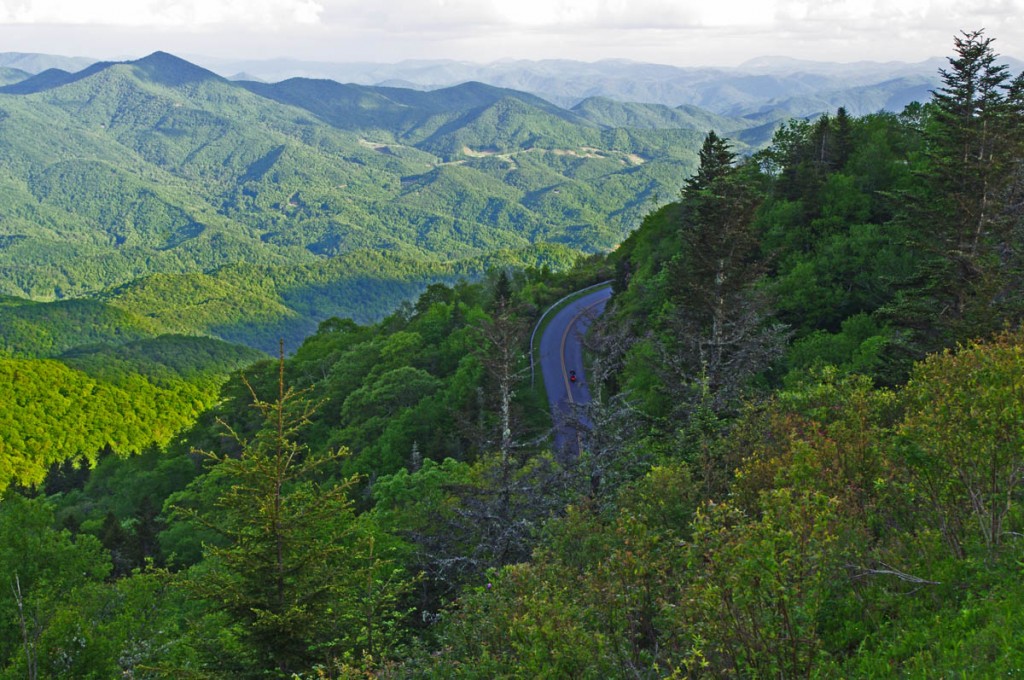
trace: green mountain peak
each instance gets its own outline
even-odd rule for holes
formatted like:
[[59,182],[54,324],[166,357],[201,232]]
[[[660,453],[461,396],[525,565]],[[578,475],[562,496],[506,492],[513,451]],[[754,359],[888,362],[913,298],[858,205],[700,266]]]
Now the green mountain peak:
[[149,55],[134,61],[126,62],[152,82],[171,87],[175,87],[209,81],[228,82],[224,78],[206,69],[166,52],[157,51]]

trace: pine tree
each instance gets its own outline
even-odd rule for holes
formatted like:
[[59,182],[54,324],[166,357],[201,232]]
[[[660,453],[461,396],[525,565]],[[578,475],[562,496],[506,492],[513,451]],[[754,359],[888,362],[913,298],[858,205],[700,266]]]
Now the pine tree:
[[921,264],[909,286],[897,315],[901,323],[916,330],[921,352],[930,351],[959,340],[980,336],[998,328],[1008,318],[1020,318],[1021,277],[1014,230],[1019,217],[1021,190],[1018,167],[1022,152],[1021,129],[1024,124],[1024,110],[1014,89],[1006,65],[997,64],[998,56],[992,48],[993,39],[985,37],[982,31],[971,31],[955,39],[956,56],[949,58],[950,68],[940,70],[943,84],[934,94],[924,130],[927,158],[922,189],[908,204],[908,220]]
[[493,309],[500,313],[505,312],[511,303],[512,297],[512,285],[511,280],[506,270],[502,269],[499,273],[495,282],[492,305]]
[[853,122],[844,107],[839,107],[835,118],[833,122],[834,132],[833,155],[834,168],[839,171],[845,166],[853,150]]
[[681,403],[689,404],[710,399],[716,409],[723,408],[734,399],[749,378],[766,367],[769,361],[778,355],[784,336],[779,328],[768,320],[767,300],[757,286],[764,274],[759,242],[752,223],[760,198],[754,180],[747,167],[735,164],[735,154],[730,151],[726,141],[711,132],[707,136],[700,152],[701,165],[696,174],[686,182],[682,193],[684,210],[680,229],[681,251],[670,264],[671,298],[676,310],[669,316],[668,329],[673,336],[666,353],[666,361],[676,374],[687,397]]
[[933,179],[943,208],[940,214],[947,217],[942,224],[944,246],[966,259],[977,258],[987,236],[999,236],[992,233],[997,217],[993,212],[1001,184],[1005,181],[1006,164],[1013,159],[1012,146],[1005,143],[1015,124],[1006,94],[1009,84],[1008,66],[995,64],[998,57],[991,47],[993,39],[984,37],[982,31],[973,31],[955,39],[957,56],[949,59],[951,69],[940,69],[943,86],[934,93],[934,115],[928,131]]
[[[227,616],[248,657],[231,659],[230,673],[245,675],[302,673],[317,663],[336,664],[339,658],[379,655],[388,646],[382,633],[399,614],[390,606],[407,585],[370,525],[357,520],[349,494],[356,478],[334,481],[325,475],[345,452],[314,452],[296,442],[296,432],[309,421],[314,409],[302,395],[284,387],[282,356],[277,399],[266,403],[253,394],[254,406],[267,424],[251,441],[241,441],[241,456],[207,454],[215,463],[207,481],[223,488],[214,507],[201,514],[183,510],[221,537],[217,545],[205,545],[205,560],[184,580],[189,592]],[[226,666],[224,658],[211,661],[214,666]]]
[[719,136],[712,129],[706,136],[699,153],[699,167],[693,176],[686,180],[682,192],[684,196],[692,199],[700,192],[710,188],[725,175],[732,171],[736,156],[729,148],[727,141]]

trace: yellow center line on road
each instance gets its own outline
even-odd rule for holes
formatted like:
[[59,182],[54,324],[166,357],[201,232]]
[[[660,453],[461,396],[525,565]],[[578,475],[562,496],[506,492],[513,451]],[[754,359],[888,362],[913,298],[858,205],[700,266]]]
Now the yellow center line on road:
[[565,348],[568,335],[570,330],[582,316],[588,312],[594,307],[600,304],[604,300],[598,300],[580,310],[570,321],[566,326],[561,339],[560,352],[560,360],[569,403],[574,404],[574,400],[565,361]]

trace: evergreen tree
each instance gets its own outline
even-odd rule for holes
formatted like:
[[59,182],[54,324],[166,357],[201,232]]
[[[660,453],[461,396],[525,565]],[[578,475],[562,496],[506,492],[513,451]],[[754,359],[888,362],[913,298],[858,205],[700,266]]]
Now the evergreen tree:
[[839,170],[843,168],[848,160],[853,150],[853,122],[844,107],[839,107],[833,122],[834,132],[834,142],[833,149],[835,169]]
[[100,530],[100,539],[104,548],[110,551],[115,576],[123,576],[129,573],[132,566],[129,551],[129,536],[113,512],[108,512]]
[[680,380],[686,395],[684,405],[709,399],[717,410],[731,402],[751,376],[764,369],[780,352],[784,335],[778,326],[769,322],[767,300],[757,286],[764,274],[759,241],[752,225],[754,213],[761,199],[749,166],[738,165],[725,140],[710,132],[700,152],[701,166],[683,188],[683,217],[680,227],[681,251],[669,266],[670,296],[675,308],[667,323],[671,336],[666,359]]
[[701,191],[709,189],[728,172],[732,169],[736,156],[729,148],[727,140],[720,137],[712,129],[706,136],[699,153],[699,165],[697,171],[685,183],[682,192],[684,197],[692,198]]
[[499,273],[495,282],[494,287],[492,308],[499,313],[504,313],[512,301],[512,283],[507,271],[503,268]]
[[998,328],[1004,318],[1021,316],[1020,299],[1021,279],[1013,232],[1020,210],[1021,191],[1018,168],[1024,112],[1005,64],[997,64],[998,56],[992,48],[993,39],[985,37],[982,31],[971,31],[955,39],[956,56],[949,59],[950,68],[940,70],[943,84],[935,93],[925,127],[927,166],[922,190],[909,205],[914,245],[921,254],[920,265],[898,312],[901,322],[917,331],[922,351],[934,350],[958,340],[979,336]]
[[399,568],[393,567],[372,526],[357,520],[349,493],[354,477],[337,482],[325,477],[325,467],[338,461],[344,452],[315,453],[295,442],[297,429],[309,422],[313,407],[297,393],[284,387],[282,358],[277,399],[267,403],[254,396],[254,405],[268,425],[250,441],[244,441],[240,457],[209,454],[216,464],[207,481],[223,488],[213,508],[190,515],[218,534],[219,543],[205,546],[205,561],[190,573],[184,583],[193,595],[209,603],[230,622],[229,632],[236,637],[245,653],[210,659],[211,666],[248,677],[270,673],[284,676],[307,671],[316,663],[337,665],[341,659],[386,654],[391,623],[397,616],[393,601],[405,586]]

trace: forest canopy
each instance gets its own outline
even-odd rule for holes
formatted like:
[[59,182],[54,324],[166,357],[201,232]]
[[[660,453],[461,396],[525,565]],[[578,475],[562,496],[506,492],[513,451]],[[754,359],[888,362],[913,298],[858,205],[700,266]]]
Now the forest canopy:
[[[479,281],[431,282],[416,300],[371,323],[329,317],[298,347],[273,359],[215,340],[155,334],[153,315],[128,327],[128,298],[197,291],[160,277],[116,293],[110,307],[62,303],[50,316],[28,301],[0,300],[6,320],[0,382],[16,406],[0,412],[0,469],[7,487],[0,505],[0,560],[11,583],[0,594],[0,659],[5,677],[858,677],[1003,676],[1023,667],[1020,563],[1024,560],[1024,239],[1024,75],[1011,75],[982,31],[961,33],[934,97],[899,112],[852,116],[843,109],[780,126],[764,150],[738,149],[723,132],[705,133],[693,171],[676,177],[677,201],[654,207],[615,251],[581,258],[568,270],[495,266]],[[585,340],[592,399],[578,415],[580,455],[555,451],[547,396],[529,381],[530,330],[550,304],[584,287],[611,280],[612,300]],[[145,152],[209,178],[216,163],[184,161],[173,144],[145,138]],[[68,345],[67,330],[88,312],[106,318],[80,347]],[[247,160],[257,183],[286,151]],[[456,188],[461,171],[449,167],[430,179]],[[244,275],[221,269],[202,291]],[[434,137],[429,153],[458,153],[444,138]],[[214,120],[184,110],[170,122]],[[554,135],[562,124],[548,120],[537,134]],[[237,210],[265,199],[242,194]],[[453,138],[476,144],[473,128]],[[306,210],[302,194],[286,210]]]

